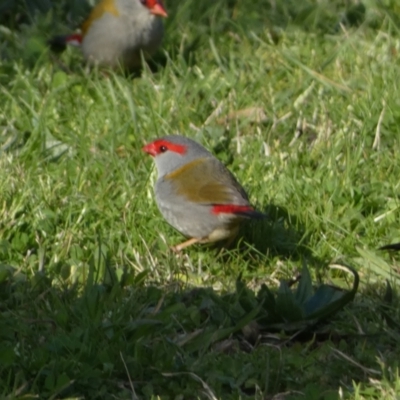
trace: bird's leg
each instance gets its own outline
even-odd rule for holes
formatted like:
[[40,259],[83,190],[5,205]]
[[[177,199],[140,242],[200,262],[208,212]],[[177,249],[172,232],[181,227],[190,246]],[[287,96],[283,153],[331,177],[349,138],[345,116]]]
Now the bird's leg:
[[234,234],[230,236],[227,240],[223,245],[224,248],[229,249],[233,243],[236,238],[237,234],[237,232],[234,232]]
[[197,238],[192,238],[182,243],[175,246],[172,246],[171,248],[174,252],[178,253],[179,252],[183,249],[193,244],[197,243],[201,241],[201,239]]

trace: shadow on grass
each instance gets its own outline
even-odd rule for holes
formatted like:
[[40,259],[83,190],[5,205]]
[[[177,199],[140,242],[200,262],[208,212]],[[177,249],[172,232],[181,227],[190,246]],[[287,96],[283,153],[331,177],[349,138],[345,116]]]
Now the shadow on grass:
[[313,266],[323,269],[326,265],[327,261],[316,258],[308,245],[309,235],[304,226],[297,216],[289,214],[286,208],[273,204],[269,204],[263,211],[267,217],[261,220],[256,220],[246,221],[242,228],[237,240],[246,242],[248,250],[244,257],[254,258],[258,256],[265,256],[269,258],[278,257],[282,259],[297,261],[304,261]]
[[297,259],[312,257],[312,253],[307,246],[307,238],[303,224],[298,220],[297,216],[289,214],[286,208],[274,204],[270,204],[262,210],[267,216],[264,220],[252,221],[250,226],[245,227],[244,233],[244,237],[247,242],[254,246],[256,250],[263,254],[276,255],[286,258]]
[[[16,271],[0,282],[0,392],[12,398],[33,395],[62,398],[75,396],[89,398],[148,398],[152,396],[193,398],[192,393],[208,392],[198,398],[235,399],[244,396],[270,396],[282,392],[293,392],[289,399],[338,399],[337,388],[344,385],[352,386],[352,381],[366,382],[377,374],[374,368],[362,368],[333,354],[336,343],[341,342],[340,352],[348,353],[359,362],[376,368],[376,345],[358,332],[358,326],[346,323],[347,315],[328,322],[322,336],[290,337],[281,330],[272,335],[258,326],[257,318],[261,305],[256,301],[259,295],[239,282],[234,292],[222,294],[210,288],[184,290],[168,287],[147,286],[138,282],[128,287],[121,285],[111,266],[107,266],[109,277],[98,276],[99,284],[94,279],[95,271],[90,272],[85,284],[74,284],[64,288],[42,274],[37,274],[29,279]],[[312,340],[306,347],[295,345],[304,340]]]

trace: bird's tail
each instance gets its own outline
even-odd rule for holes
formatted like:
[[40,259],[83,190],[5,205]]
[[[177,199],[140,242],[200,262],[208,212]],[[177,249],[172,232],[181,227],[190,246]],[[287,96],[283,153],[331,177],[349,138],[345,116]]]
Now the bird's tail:
[[218,205],[213,205],[212,210],[213,214],[225,214],[223,213],[239,215],[248,218],[259,219],[268,217],[264,214],[255,210],[254,208],[248,205],[221,204],[216,204]]
[[385,245],[379,248],[379,250],[391,250],[396,251],[400,250],[400,243],[393,243],[395,244],[391,244]]
[[244,211],[239,213],[239,214],[249,218],[256,219],[263,219],[267,218],[267,215],[258,211],[257,211],[253,209],[253,210]]
[[67,45],[78,46],[80,46],[82,41],[82,36],[79,32],[74,34],[66,35],[59,35],[55,36],[48,41],[48,45],[49,45],[51,50],[55,52],[59,53],[64,51]]

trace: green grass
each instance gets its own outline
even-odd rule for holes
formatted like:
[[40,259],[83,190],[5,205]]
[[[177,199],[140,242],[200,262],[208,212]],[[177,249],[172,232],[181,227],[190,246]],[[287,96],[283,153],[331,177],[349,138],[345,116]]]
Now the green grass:
[[[400,35],[399,6],[395,0],[364,1],[364,8],[355,1],[251,1],[240,0],[165,2],[170,15],[163,48],[156,58],[156,73],[147,69],[135,80],[116,72],[87,71],[76,48],[58,56],[50,54],[43,45],[50,36],[74,27],[69,18],[84,15],[78,2],[63,2],[47,13],[47,2],[30,0],[25,11],[19,2],[9,3],[0,31],[0,396],[6,399],[38,398],[133,399],[388,399],[400,398],[399,358],[398,255],[377,251],[378,246],[400,240],[400,162]],[[228,166],[247,189],[255,206],[270,215],[267,221],[244,226],[241,239],[232,249],[221,252],[206,246],[192,246],[178,258],[168,248],[183,238],[164,222],[155,205],[152,188],[156,175],[151,160],[140,148],[158,136],[181,133],[201,142]],[[362,284],[353,302],[308,335],[292,336],[282,331],[269,331],[248,320],[234,283],[240,274],[248,289],[256,294],[263,284],[276,291],[280,280],[291,280],[306,263],[314,279],[350,287],[347,276],[328,267],[344,261],[359,272]],[[265,114],[261,121],[237,112],[252,107]],[[387,293],[386,278],[394,291]]]

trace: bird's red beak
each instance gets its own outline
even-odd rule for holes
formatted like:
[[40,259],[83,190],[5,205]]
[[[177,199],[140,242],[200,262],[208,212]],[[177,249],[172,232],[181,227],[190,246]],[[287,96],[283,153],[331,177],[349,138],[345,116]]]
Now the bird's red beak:
[[168,15],[161,0],[157,0],[153,2],[155,3],[150,6],[150,12],[154,15],[160,16],[166,18]]
[[151,143],[146,145],[141,149],[144,151],[149,154],[153,157],[155,157],[157,154],[156,147],[154,143]]

